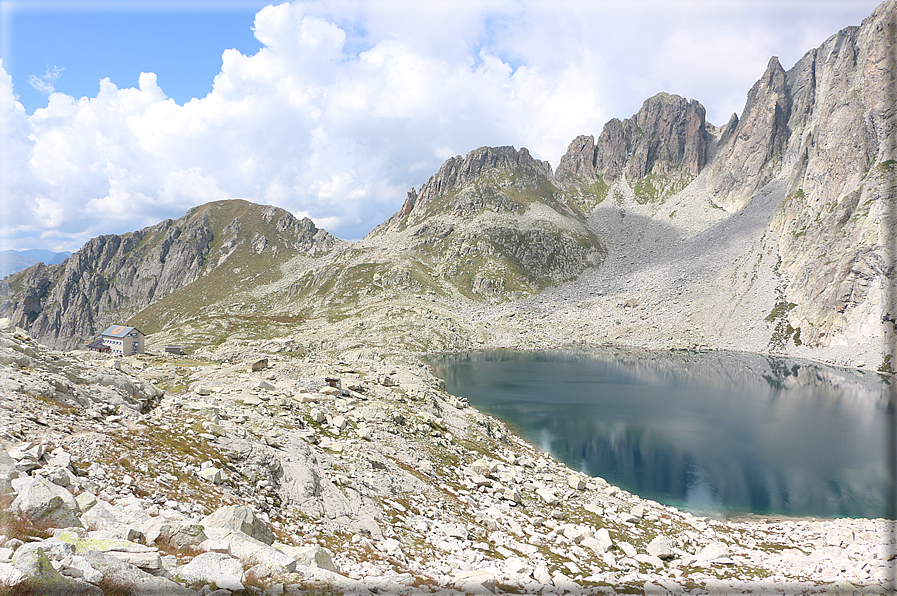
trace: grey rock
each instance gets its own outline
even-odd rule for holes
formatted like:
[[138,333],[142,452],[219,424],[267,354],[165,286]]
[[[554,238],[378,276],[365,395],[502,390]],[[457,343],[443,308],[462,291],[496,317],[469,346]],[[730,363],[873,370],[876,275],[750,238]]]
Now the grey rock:
[[100,572],[108,583],[113,586],[120,586],[126,589],[129,596],[158,596],[162,594],[169,596],[196,596],[196,593],[167,578],[153,575],[102,552],[92,551],[85,554],[84,558],[90,566]]
[[218,527],[206,527],[205,532],[210,539],[227,545],[229,553],[243,561],[258,563],[267,561],[284,567],[291,572],[295,567],[296,563],[292,557],[277,549],[242,532]]
[[112,550],[105,552],[121,561],[122,561],[149,572],[160,570],[162,567],[162,563],[160,554],[154,551],[150,552],[127,552]]
[[50,596],[58,595],[87,596],[102,596],[103,591],[94,585],[65,577],[56,570],[40,543],[28,543],[18,548],[13,557],[13,566],[28,577],[26,584],[35,593]]
[[670,540],[665,536],[657,536],[646,546],[647,553],[652,556],[662,559],[668,559],[673,558],[675,554]]
[[265,522],[258,518],[249,507],[241,505],[234,505],[220,508],[200,521],[200,525],[209,528],[224,528],[242,532],[268,545],[273,544],[275,537]]
[[245,587],[242,582],[243,572],[243,567],[240,561],[232,556],[220,553],[208,552],[199,555],[186,565],[178,569],[177,576],[180,580],[190,583],[208,583],[220,588],[236,591],[242,591]]
[[332,559],[332,556],[325,548],[318,546],[296,547],[284,546],[280,548],[286,554],[292,557],[297,565],[324,569],[338,573],[339,571]]
[[9,509],[15,513],[34,519],[51,523],[58,527],[82,526],[81,522],[78,518],[79,508],[74,496],[67,490],[50,482],[43,478],[28,476],[14,479],[12,483],[17,495]]

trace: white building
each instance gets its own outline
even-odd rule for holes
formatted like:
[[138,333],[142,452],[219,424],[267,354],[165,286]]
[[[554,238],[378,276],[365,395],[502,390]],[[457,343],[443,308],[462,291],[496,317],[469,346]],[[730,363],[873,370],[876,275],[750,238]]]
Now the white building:
[[113,355],[122,356],[128,356],[134,354],[144,354],[145,335],[136,328],[120,325],[112,325],[101,334],[101,340],[104,346],[108,347],[109,352]]

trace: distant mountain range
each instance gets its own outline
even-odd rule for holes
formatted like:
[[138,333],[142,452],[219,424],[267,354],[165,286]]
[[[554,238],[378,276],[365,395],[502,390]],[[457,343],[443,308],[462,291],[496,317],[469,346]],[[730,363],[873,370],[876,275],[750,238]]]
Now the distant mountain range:
[[707,123],[701,103],[663,92],[651,97],[630,118],[609,120],[600,134],[574,138],[556,168],[512,147],[485,147],[449,159],[421,189],[411,189],[401,209],[357,243],[344,242],[280,209],[238,201],[217,201],[192,209],[184,217],[121,236],[102,236],[89,241],[66,265],[37,266],[0,282],[0,311],[45,344],[60,348],[78,347],[111,322],[126,322],[154,335],[147,343],[170,341],[195,349],[245,338],[290,338],[290,345],[335,351],[454,350],[486,346],[545,347],[577,342],[658,348],[721,348],[789,354],[891,371],[897,274],[892,247],[897,240],[897,65],[897,0],[887,0],[859,25],[840,30],[785,71],[775,56],[748,94],[743,112],[720,127]]
[[12,250],[0,251],[0,278],[22,271],[40,262],[48,265],[53,264],[60,264],[73,253],[69,252],[53,252],[48,250],[36,249],[31,249],[23,251],[18,251]]

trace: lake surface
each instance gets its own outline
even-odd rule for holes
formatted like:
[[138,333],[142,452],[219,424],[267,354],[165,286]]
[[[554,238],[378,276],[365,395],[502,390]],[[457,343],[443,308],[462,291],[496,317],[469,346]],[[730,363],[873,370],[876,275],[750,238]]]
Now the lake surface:
[[888,459],[886,455],[889,435],[888,387],[879,375],[829,367],[805,361],[742,353],[649,352],[619,349],[532,351],[493,350],[434,356],[427,359],[450,393],[467,397],[474,406],[502,420],[532,444],[588,475],[598,476],[637,495],[704,515],[725,516],[744,514],[813,516],[888,517]]

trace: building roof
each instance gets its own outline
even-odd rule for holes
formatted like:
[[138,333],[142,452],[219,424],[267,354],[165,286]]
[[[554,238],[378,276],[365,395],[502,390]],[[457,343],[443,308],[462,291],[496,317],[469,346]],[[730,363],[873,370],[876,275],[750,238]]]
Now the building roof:
[[108,347],[100,341],[96,341],[87,345],[87,348],[100,349],[108,349]]
[[120,338],[128,336],[128,334],[135,330],[139,332],[136,328],[120,325],[112,325],[104,331],[101,335],[105,337],[118,337]]

